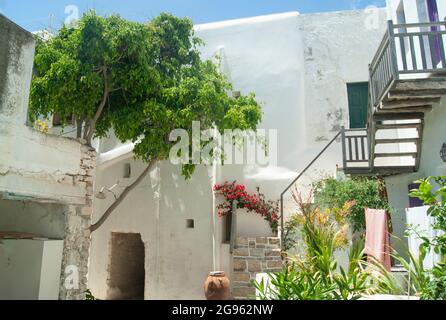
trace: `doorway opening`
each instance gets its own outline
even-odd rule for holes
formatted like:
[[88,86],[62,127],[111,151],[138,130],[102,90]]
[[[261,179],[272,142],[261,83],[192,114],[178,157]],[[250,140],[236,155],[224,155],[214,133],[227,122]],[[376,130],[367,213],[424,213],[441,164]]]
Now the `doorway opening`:
[[144,300],[145,276],[145,251],[144,244],[139,233],[116,233],[111,233],[110,252],[110,259],[108,273],[108,283],[107,300]]

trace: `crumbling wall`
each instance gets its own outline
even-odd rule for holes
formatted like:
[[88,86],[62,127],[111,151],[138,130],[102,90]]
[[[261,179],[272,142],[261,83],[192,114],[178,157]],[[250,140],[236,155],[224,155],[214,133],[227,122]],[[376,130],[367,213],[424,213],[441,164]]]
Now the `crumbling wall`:
[[26,120],[26,114],[33,61],[35,43],[32,34],[24,30],[0,14],[0,83],[0,120],[16,121],[24,123]]
[[80,186],[84,191],[85,203],[81,205],[70,205],[66,215],[66,225],[63,256],[60,295],[60,299],[75,300],[84,299],[87,288],[87,283],[90,243],[90,234],[89,227],[91,224],[93,193],[93,186],[96,156],[96,152],[92,149],[86,146],[82,146],[82,156],[80,160],[80,173],[74,177],[74,183]]
[[87,288],[87,281],[90,239],[89,227],[91,220],[94,172],[96,157],[95,151],[76,140],[54,135],[45,134],[27,126],[27,114],[35,45],[32,35],[0,14],[0,184],[0,198],[7,200],[14,200],[63,205],[65,217],[64,248],[63,252],[60,297],[62,299],[83,299]]

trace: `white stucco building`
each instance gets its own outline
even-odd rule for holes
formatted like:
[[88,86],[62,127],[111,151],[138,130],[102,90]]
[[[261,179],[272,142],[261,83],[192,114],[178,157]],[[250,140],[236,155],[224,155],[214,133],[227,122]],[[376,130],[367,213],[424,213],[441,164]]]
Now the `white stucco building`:
[[[88,149],[78,141],[60,136],[59,128],[52,128],[49,135],[28,127],[26,117],[35,43],[30,34],[0,15],[0,188],[0,298],[24,297],[22,292],[32,293],[25,298],[83,298],[87,286],[98,299],[204,299],[203,283],[210,271],[222,270],[230,277],[233,297],[246,297],[254,290],[246,285],[256,275],[281,268],[279,241],[262,217],[244,212],[237,213],[236,243],[239,247],[232,251],[227,220],[218,217],[216,206],[222,200],[211,190],[216,183],[237,181],[253,192],[258,186],[270,200],[279,200],[282,193],[299,174],[306,173],[292,186],[305,193],[312,181],[342,171],[349,175],[384,175],[391,206],[394,235],[402,239],[406,227],[405,210],[409,205],[408,188],[416,179],[432,175],[446,175],[446,163],[438,156],[446,139],[444,130],[446,79],[445,31],[446,2],[441,0],[389,0],[386,9],[371,8],[364,10],[311,14],[293,12],[197,25],[194,32],[206,43],[201,48],[202,57],[208,59],[220,58],[220,69],[233,84],[234,94],[254,92],[262,105],[263,119],[260,128],[269,131],[276,161],[273,165],[245,164],[198,166],[190,181],[180,175],[181,168],[167,161],[158,163],[149,174],[123,201],[101,227],[90,236],[88,227],[97,221],[120,193],[140,175],[146,165],[133,159],[132,144],[121,143],[112,135],[94,143],[96,151]],[[295,211],[288,191],[284,196],[284,217]],[[77,271],[78,287],[65,281]],[[34,275],[32,281],[27,278],[20,279],[25,273]],[[58,275],[50,279],[44,269]]]
[[[180,168],[167,162],[159,163],[150,174],[124,201],[113,213],[101,228],[92,234],[92,243],[90,255],[89,285],[95,297],[113,299],[130,295],[154,299],[203,299],[203,282],[210,271],[224,270],[231,278],[245,276],[243,270],[236,269],[225,235],[224,221],[217,217],[216,204],[219,200],[211,190],[215,183],[237,180],[253,191],[259,186],[271,200],[278,200],[282,191],[292,180],[343,127],[363,127],[367,119],[367,84],[369,76],[368,64],[372,59],[385,32],[387,16],[385,9],[364,10],[302,15],[296,12],[196,25],[196,34],[206,42],[201,50],[204,58],[221,57],[221,69],[233,84],[235,90],[243,93],[254,92],[262,104],[264,115],[260,128],[277,130],[277,166],[271,167],[241,165],[199,166],[191,180],[187,181],[180,175]],[[144,165],[133,160],[130,145],[122,145],[111,137],[100,141],[95,191],[100,191],[104,186],[117,194],[138,176]],[[317,170],[306,176],[308,181],[327,174],[335,174],[337,164],[342,167],[341,139],[337,139],[318,161]],[[238,237],[272,236],[260,217],[240,215]],[[93,223],[115,199],[108,191],[107,196],[94,198]],[[127,275],[123,267],[131,268],[136,276]],[[259,238],[256,244],[262,247],[264,240]],[[127,288],[131,283],[137,293]]]
[[[418,32],[433,33],[429,41],[425,35],[423,39],[424,49],[416,35],[413,44],[408,37],[404,39],[405,47],[401,49],[401,43],[397,44],[398,58],[398,64],[401,71],[405,62],[409,69],[431,69],[419,74],[409,73],[400,81],[417,79],[418,85],[414,87],[415,91],[425,91],[418,96],[418,105],[432,105],[429,109],[425,110],[421,129],[417,129],[420,140],[416,147],[411,149],[419,152],[417,156],[418,166],[414,172],[404,173],[390,176],[386,178],[386,184],[388,191],[390,204],[395,210],[394,216],[400,230],[396,230],[401,238],[406,225],[406,218],[405,209],[410,206],[408,193],[416,180],[432,176],[446,176],[446,164],[440,156],[440,151],[446,140],[446,130],[444,125],[446,117],[446,102],[444,98],[446,63],[445,53],[446,49],[445,42],[446,29],[445,25],[437,22],[446,20],[446,2],[439,0],[391,0],[388,4],[388,10],[394,24],[414,24],[411,28],[407,28],[405,32],[414,33]],[[399,137],[413,137],[408,129],[398,129]],[[400,144],[400,150],[408,150],[411,146]],[[424,25],[416,25],[421,23],[429,23]],[[417,68],[412,65],[414,60]],[[417,98],[414,94],[413,99]]]
[[403,241],[394,241],[393,246],[401,250],[401,243],[407,242],[403,232],[407,229],[406,208],[419,206],[410,202],[409,191],[414,188],[414,181],[424,177],[444,175],[446,167],[439,153],[445,141],[444,118],[445,120],[444,97],[446,86],[446,57],[445,34],[446,2],[438,0],[388,0],[387,5],[388,18],[387,30],[370,66],[370,98],[367,125],[361,132],[366,134],[368,152],[361,167],[354,161],[358,159],[357,147],[351,146],[358,141],[358,137],[345,139],[344,162],[345,172],[355,175],[371,174],[384,176],[386,183],[390,204],[394,210],[392,214],[393,234]]

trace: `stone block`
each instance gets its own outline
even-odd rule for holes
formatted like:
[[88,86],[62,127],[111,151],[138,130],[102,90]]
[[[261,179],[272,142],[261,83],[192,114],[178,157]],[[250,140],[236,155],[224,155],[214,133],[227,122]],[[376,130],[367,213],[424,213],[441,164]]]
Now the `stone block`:
[[269,257],[274,256],[279,256],[280,258],[281,254],[281,250],[279,249],[267,249],[269,250],[265,250],[265,256]]
[[233,263],[233,267],[234,271],[239,271],[243,272],[245,271],[247,266],[247,262],[245,260],[235,259],[234,259]]
[[268,241],[270,245],[275,245],[280,246],[280,240],[279,238],[271,237],[267,239],[269,240]]
[[267,267],[270,268],[282,268],[283,264],[282,261],[268,261],[267,263]]
[[236,282],[249,282],[251,278],[250,277],[250,273],[246,272],[234,272],[233,275],[233,281]]
[[251,272],[261,272],[262,270],[261,266],[261,262],[259,261],[251,260],[253,261],[248,261],[248,271]]
[[249,250],[250,256],[259,257],[263,257],[265,254],[265,250],[260,248],[250,248]]
[[240,287],[238,288],[233,288],[232,293],[233,296],[237,298],[252,298],[254,297],[256,292],[254,287]]
[[244,237],[238,237],[236,240],[236,245],[239,246],[248,246],[248,238]]
[[248,282],[244,281],[235,281],[233,283],[232,282],[233,288],[248,287],[252,286],[251,285],[249,281]]
[[249,249],[245,247],[241,247],[239,248],[235,248],[233,252],[233,256],[242,256],[244,257],[249,256]]
[[268,243],[268,239],[265,237],[257,237],[256,240],[257,244],[266,244]]

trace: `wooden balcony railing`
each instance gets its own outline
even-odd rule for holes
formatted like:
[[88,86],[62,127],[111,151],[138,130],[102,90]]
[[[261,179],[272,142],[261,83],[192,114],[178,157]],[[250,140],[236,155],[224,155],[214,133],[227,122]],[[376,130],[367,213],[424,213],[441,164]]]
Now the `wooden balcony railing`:
[[342,129],[342,143],[343,161],[343,165],[344,171],[355,170],[369,170],[371,157],[370,156],[370,146],[367,129]]
[[411,79],[410,75],[413,75],[426,74],[431,77],[438,75],[444,76],[446,72],[446,57],[445,52],[446,22],[413,23],[411,24],[394,24],[389,20],[387,32],[384,37],[372,62],[369,66],[371,91],[371,102],[373,107],[376,107],[384,96],[392,86],[395,81],[406,79]]

